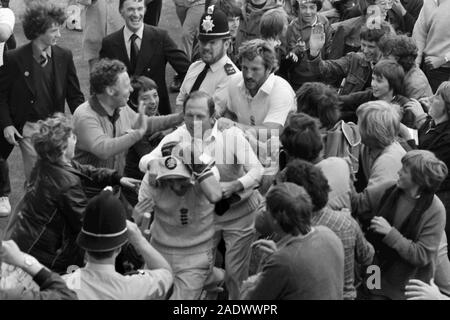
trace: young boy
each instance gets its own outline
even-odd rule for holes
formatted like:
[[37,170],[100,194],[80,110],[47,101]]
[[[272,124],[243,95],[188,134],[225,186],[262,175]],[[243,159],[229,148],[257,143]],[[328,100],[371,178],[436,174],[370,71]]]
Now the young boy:
[[289,53],[289,58],[294,62],[294,66],[290,69],[289,80],[295,91],[304,83],[307,82],[321,81],[322,79],[319,73],[312,72],[309,68],[306,55],[309,48],[309,43],[312,33],[325,33],[325,42],[320,52],[321,57],[325,59],[329,50],[331,43],[331,29],[327,18],[318,13],[322,7],[322,0],[301,0],[294,5],[298,16],[289,26],[287,32],[287,50]]
[[[141,180],[144,175],[139,169],[138,164],[141,157],[149,153],[157,146],[164,136],[173,131],[173,129],[168,129],[163,131],[159,131],[146,135],[128,150],[124,172],[131,177]],[[145,76],[141,76],[132,80],[132,87],[137,94],[135,98],[137,101],[131,102],[136,105],[143,104],[145,108],[145,114],[148,116],[158,116],[159,114],[158,108],[159,104],[158,85],[151,79]],[[123,190],[123,194],[131,205],[135,206],[138,202],[136,190]]]

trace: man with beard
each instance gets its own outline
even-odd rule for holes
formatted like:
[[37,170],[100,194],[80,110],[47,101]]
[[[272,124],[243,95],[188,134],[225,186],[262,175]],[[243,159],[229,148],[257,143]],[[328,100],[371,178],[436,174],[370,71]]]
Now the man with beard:
[[220,10],[210,6],[200,20],[199,35],[198,37],[201,59],[191,65],[181,86],[179,95],[176,100],[177,112],[181,111],[184,102],[189,94],[194,91],[200,90],[205,92],[214,97],[215,102],[222,100],[223,94],[227,86],[230,76],[239,72],[239,70],[227,55],[227,51],[230,45],[230,34],[227,16]]
[[232,124],[237,126],[244,131],[251,129],[256,132],[263,131],[269,131],[273,129],[279,130],[283,128],[285,122],[289,111],[295,110],[295,94],[289,83],[280,77],[273,74],[277,69],[277,60],[273,47],[266,41],[258,39],[245,42],[239,49],[239,57],[242,68],[242,73],[231,77],[227,90],[226,99],[224,104],[220,105],[222,111],[228,111],[232,113],[236,116],[236,123]]
[[279,142],[278,137],[285,124],[289,112],[295,110],[295,93],[290,84],[282,78],[274,74],[277,69],[277,62],[276,55],[272,46],[264,40],[256,39],[245,42],[239,49],[239,58],[242,69],[242,74],[237,74],[231,77],[228,85],[223,103],[217,108],[219,114],[230,119],[220,118],[220,123],[225,127],[236,126],[245,132],[252,146],[266,170],[260,188],[262,194],[266,191],[278,169],[278,156]]

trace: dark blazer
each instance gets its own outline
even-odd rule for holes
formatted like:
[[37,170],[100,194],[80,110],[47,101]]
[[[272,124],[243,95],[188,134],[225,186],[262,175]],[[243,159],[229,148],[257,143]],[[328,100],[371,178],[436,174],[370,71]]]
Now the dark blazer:
[[[166,65],[168,61],[178,74],[184,78],[190,64],[190,62],[185,53],[177,47],[176,43],[172,40],[166,30],[148,25],[144,25],[143,37],[134,75],[148,77],[154,80],[158,86],[158,92],[160,100],[159,107],[159,112],[162,116],[171,113],[169,97],[165,78]],[[102,42],[102,46],[99,54],[101,58],[117,59],[123,62],[130,71],[131,67],[125,44],[123,32],[124,28],[111,34],[104,38]]]
[[[0,69],[0,130],[13,124],[20,133],[28,117],[36,98],[36,91],[33,79],[33,53],[31,42],[14,50],[6,52],[4,58],[4,64]],[[57,46],[52,46],[52,56],[50,60],[53,64],[54,76],[54,95],[53,93],[54,104],[56,108],[55,112],[64,112],[66,100],[72,113],[80,104],[84,102],[84,97],[81,91],[71,51]]]

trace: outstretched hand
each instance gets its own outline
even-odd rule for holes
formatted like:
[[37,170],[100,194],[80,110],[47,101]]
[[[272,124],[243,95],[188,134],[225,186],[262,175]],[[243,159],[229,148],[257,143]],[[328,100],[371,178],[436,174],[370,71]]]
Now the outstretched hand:
[[10,240],[6,241],[2,241],[2,247],[0,253],[0,257],[2,261],[8,264],[16,266],[21,267],[24,261],[24,255],[21,251],[17,245],[14,240]]
[[136,179],[128,177],[122,177],[120,180],[120,185],[126,188],[132,189],[139,190],[140,184],[141,184],[141,180]]
[[145,113],[145,108],[146,108],[142,100],[139,102],[138,111],[139,114],[136,125],[136,129],[140,132],[143,137],[147,131],[148,126],[147,121],[147,117]]
[[149,198],[146,198],[145,200],[139,201],[133,209],[132,217],[137,225],[140,226],[145,212],[147,212],[151,213],[154,209],[154,203],[153,199]]
[[312,29],[309,43],[310,49],[310,55],[314,57],[318,56],[323,47],[324,47],[326,38],[323,24],[320,24],[320,23],[315,25]]

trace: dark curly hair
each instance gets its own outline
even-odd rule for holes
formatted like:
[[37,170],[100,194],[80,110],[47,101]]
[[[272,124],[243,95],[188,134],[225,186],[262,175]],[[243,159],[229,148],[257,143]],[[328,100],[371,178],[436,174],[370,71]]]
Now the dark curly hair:
[[113,86],[117,82],[119,74],[127,71],[126,67],[124,63],[118,60],[111,60],[106,58],[102,59],[95,64],[90,74],[90,89],[92,94],[101,94],[105,92],[106,87]]
[[38,121],[39,130],[32,138],[33,144],[37,154],[40,159],[54,163],[58,162],[63,154],[68,145],[68,140],[72,132],[72,121],[66,117],[62,113],[58,113],[53,116],[44,120]]
[[339,101],[337,92],[323,83],[317,82],[307,82],[300,87],[296,92],[297,102],[297,112],[303,112],[311,116],[319,119],[323,127],[330,129],[339,121],[341,115],[340,110],[341,105]]
[[393,56],[396,60],[403,68],[406,74],[414,65],[418,54],[418,50],[417,46],[412,38],[405,35],[397,35],[389,34],[382,37],[378,45],[384,57]]
[[[322,0],[311,0],[308,2],[311,2],[315,4],[318,12],[322,9],[323,4]],[[299,12],[299,3],[296,1],[294,1],[293,6],[292,4],[294,14],[297,16],[298,16]]]
[[331,189],[330,188],[327,180],[320,168],[310,163],[300,159],[296,159],[288,163],[283,172],[282,176],[285,182],[289,182],[297,184],[305,189],[311,198],[313,206],[313,211],[318,211],[325,207],[328,201],[328,195]]
[[311,162],[317,159],[323,147],[322,138],[318,126],[318,120],[315,119],[304,113],[298,113],[296,114],[292,114],[288,117],[286,125],[280,137],[280,141],[283,146],[283,149],[288,153],[289,159],[298,158]]
[[66,14],[64,8],[58,6],[51,2],[43,0],[34,0],[29,2],[28,1],[22,20],[23,28],[25,36],[29,40],[33,40],[46,32],[50,28],[54,25],[62,25],[66,19]]
[[365,24],[361,27],[360,36],[361,40],[363,40],[371,42],[375,42],[378,44],[382,37],[393,32],[393,28],[392,27],[388,22],[384,21],[382,21],[379,27],[370,27],[366,24]]

